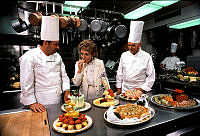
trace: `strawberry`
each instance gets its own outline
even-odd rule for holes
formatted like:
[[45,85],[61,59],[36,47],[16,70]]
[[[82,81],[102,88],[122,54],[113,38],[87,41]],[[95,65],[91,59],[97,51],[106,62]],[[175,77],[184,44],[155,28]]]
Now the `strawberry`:
[[114,93],[110,93],[108,94],[112,97],[114,97]]
[[73,118],[72,117],[68,117],[69,122],[70,121],[73,121]]
[[59,118],[62,118],[63,116],[64,115],[59,115]]
[[69,125],[74,125],[75,122],[72,120],[70,122],[69,120]]
[[111,89],[106,90],[110,93],[113,93],[113,90]]
[[67,119],[65,119],[64,122],[64,124],[68,124],[69,120]]
[[81,120],[79,120],[79,119],[75,121],[75,124],[81,124],[82,123]]

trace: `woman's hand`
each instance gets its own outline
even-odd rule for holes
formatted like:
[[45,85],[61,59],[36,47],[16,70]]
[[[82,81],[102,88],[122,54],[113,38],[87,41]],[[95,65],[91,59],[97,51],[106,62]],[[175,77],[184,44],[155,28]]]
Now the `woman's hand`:
[[78,71],[79,75],[81,73],[83,66],[83,62],[84,64],[85,60],[79,60],[78,63],[78,69],[79,67]]
[[34,103],[30,105],[30,109],[34,112],[42,112],[46,111],[46,109],[44,105],[39,103]]

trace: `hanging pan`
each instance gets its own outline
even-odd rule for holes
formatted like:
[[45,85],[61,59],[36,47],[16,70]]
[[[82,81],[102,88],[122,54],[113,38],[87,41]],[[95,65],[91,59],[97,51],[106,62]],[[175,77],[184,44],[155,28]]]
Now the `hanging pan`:
[[81,20],[81,24],[78,28],[78,30],[82,32],[87,30],[88,26],[88,24],[86,20],[82,19]]
[[123,25],[118,25],[115,29],[115,35],[119,38],[124,38],[126,36],[127,32],[127,28]]
[[90,23],[90,27],[93,32],[99,32],[100,31],[102,27],[102,23],[98,20],[96,18],[96,8],[95,11],[95,20],[94,20]]

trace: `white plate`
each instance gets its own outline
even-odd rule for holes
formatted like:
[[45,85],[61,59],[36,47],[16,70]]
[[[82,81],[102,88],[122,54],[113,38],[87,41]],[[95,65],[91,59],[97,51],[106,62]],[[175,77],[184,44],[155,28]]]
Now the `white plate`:
[[62,133],[76,133],[86,130],[92,126],[93,122],[92,118],[89,116],[85,115],[85,117],[86,117],[88,121],[88,125],[87,126],[82,128],[83,129],[77,130],[65,130],[64,128],[60,127],[56,127],[57,121],[58,123],[59,118],[58,118],[53,122],[52,127],[55,131]]
[[[114,100],[114,105],[106,106],[99,105],[95,104],[96,99],[97,100],[96,98],[93,102],[94,105],[100,107],[107,107],[114,106],[119,104],[119,100],[115,99]],[[98,99],[99,99],[99,98],[98,97]]]
[[[83,112],[81,111],[85,111],[91,108],[91,104],[87,102],[84,102],[84,108],[77,110],[75,111]],[[66,112],[65,108],[63,107],[67,104],[63,104],[61,107],[61,110],[65,112]]]
[[115,122],[110,121],[107,117],[107,110],[104,114],[104,119],[108,122],[112,124],[119,125],[134,125],[143,123],[153,118],[155,114],[154,108],[153,110],[151,107],[149,107],[150,111],[150,112],[149,116],[148,116],[142,120],[140,121],[135,121],[127,123]]

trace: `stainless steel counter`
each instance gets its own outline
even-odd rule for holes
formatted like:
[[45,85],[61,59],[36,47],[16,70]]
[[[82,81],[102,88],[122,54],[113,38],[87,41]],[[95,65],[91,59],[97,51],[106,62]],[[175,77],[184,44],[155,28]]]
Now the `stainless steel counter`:
[[[85,114],[89,116],[93,119],[94,123],[92,127],[85,131],[75,134],[69,134],[72,135],[77,135],[98,136],[111,136],[109,135],[117,136],[121,136],[131,134],[137,135],[142,134],[152,134],[156,133],[160,135],[172,132],[184,127],[186,127],[191,124],[189,123],[182,123],[183,120],[184,122],[189,120],[193,125],[196,120],[198,120],[196,118],[200,116],[200,111],[199,109],[187,110],[178,110],[168,109],[162,108],[153,104],[153,103],[149,102],[151,108],[152,107],[155,111],[155,116],[150,120],[144,123],[136,125],[126,126],[122,126],[114,125],[109,123],[104,120],[104,113],[107,109],[108,108],[104,108],[96,107],[96,106],[92,104],[92,101],[88,101],[92,106],[90,110],[83,112]],[[48,117],[51,136],[59,136],[63,134],[57,132],[52,129],[52,124],[58,117],[58,115],[63,113],[60,109],[60,105],[48,105],[47,108]],[[153,94],[161,93],[156,90],[152,90],[148,95],[150,96]],[[118,98],[120,102],[120,104],[125,104],[129,102]]]

